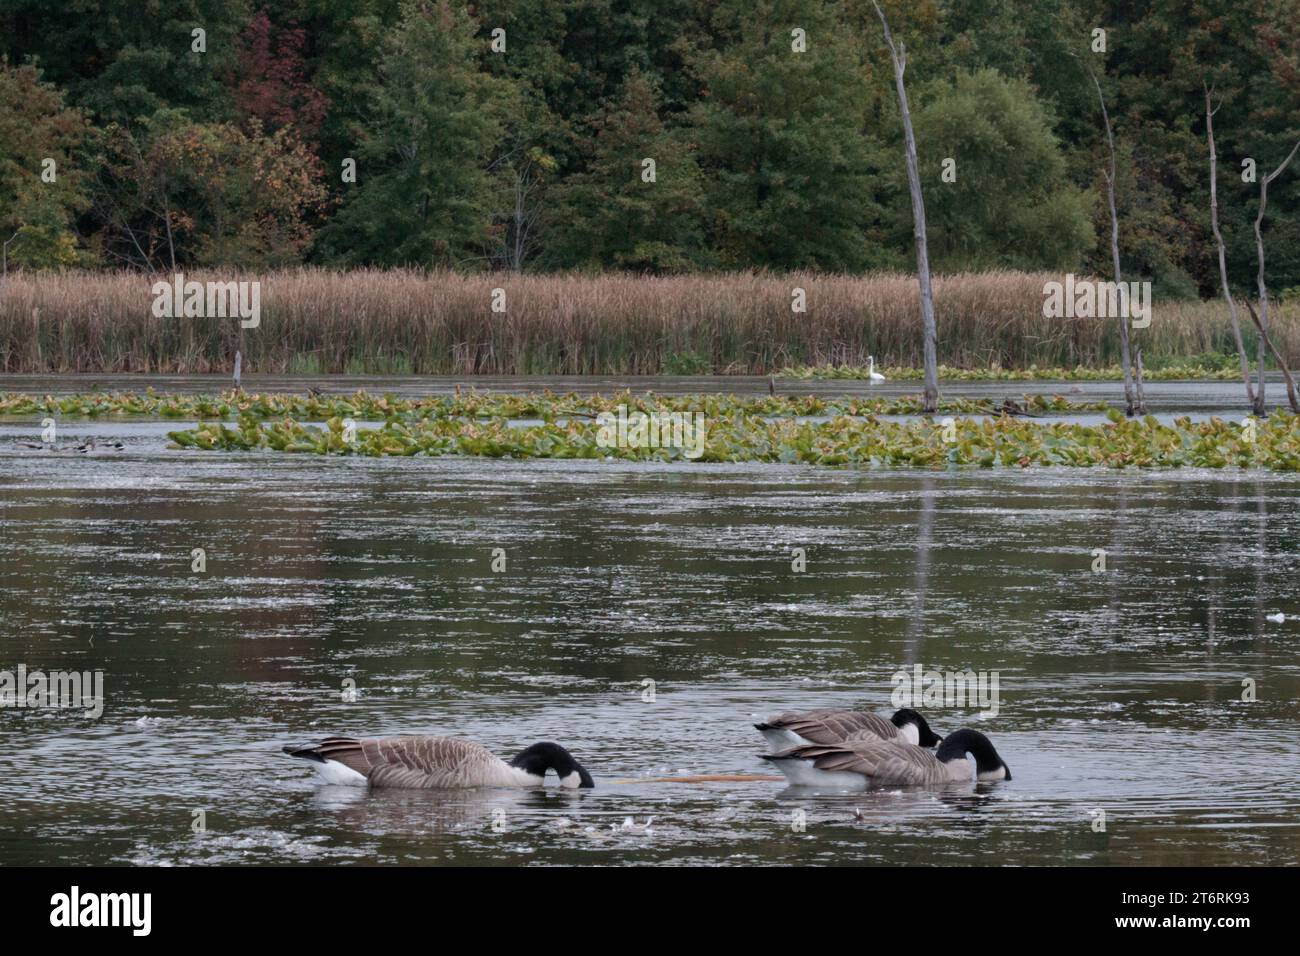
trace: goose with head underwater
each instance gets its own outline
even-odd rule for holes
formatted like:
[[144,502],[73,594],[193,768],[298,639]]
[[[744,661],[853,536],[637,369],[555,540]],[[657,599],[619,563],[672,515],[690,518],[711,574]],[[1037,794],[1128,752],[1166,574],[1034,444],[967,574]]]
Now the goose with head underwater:
[[[838,743],[801,746],[776,754],[764,755],[763,759],[773,762],[792,785],[847,790],[864,790],[872,786],[905,785],[932,785],[971,781],[1011,780],[1011,772],[986,736],[976,730],[962,729],[946,736],[934,752],[899,741],[862,736]],[[967,758],[968,754],[976,759],[974,774]]]
[[888,719],[866,711],[826,709],[803,712],[785,712],[771,716],[766,721],[754,725],[776,752],[812,744],[832,744],[857,736],[872,736],[884,740],[895,740],[922,747],[934,747],[942,738],[933,732],[923,716],[911,708],[902,708]]
[[594,788],[593,778],[566,749],[550,741],[532,744],[507,763],[476,742],[446,736],[397,736],[366,739],[331,737],[308,747],[283,747],[285,754],[310,761],[326,783],[359,786],[416,789],[496,787],[543,787],[548,770],[556,773],[563,788]]

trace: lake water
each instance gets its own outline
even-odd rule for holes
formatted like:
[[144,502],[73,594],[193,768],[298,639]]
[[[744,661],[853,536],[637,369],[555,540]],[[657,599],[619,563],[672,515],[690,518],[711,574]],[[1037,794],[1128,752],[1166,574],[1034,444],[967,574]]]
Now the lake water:
[[[1296,865],[1300,860],[1300,576],[1300,483],[1294,477],[1236,472],[848,472],[799,467],[343,458],[168,451],[159,427],[64,421],[59,440],[123,438],[125,450],[92,456],[28,452],[13,445],[39,426],[11,420],[0,426],[0,670],[103,670],[106,706],[98,721],[72,710],[0,709],[0,864],[37,863],[799,863]],[[753,718],[783,708],[858,706],[889,713],[894,672],[920,664],[925,670],[997,672],[1000,712],[983,718],[976,708],[923,708],[940,734],[968,725],[988,733],[1015,774],[1009,783],[820,794],[763,781],[692,785],[651,781],[669,774],[770,773]],[[333,734],[450,733],[477,739],[505,757],[540,739],[566,744],[598,780],[594,791],[371,792],[326,786],[279,748]],[[206,573],[191,572],[193,548],[206,550]],[[791,570],[793,548],[806,549],[806,571]],[[1095,548],[1107,551],[1107,572],[1092,571]],[[490,570],[495,548],[506,552],[505,573]]]

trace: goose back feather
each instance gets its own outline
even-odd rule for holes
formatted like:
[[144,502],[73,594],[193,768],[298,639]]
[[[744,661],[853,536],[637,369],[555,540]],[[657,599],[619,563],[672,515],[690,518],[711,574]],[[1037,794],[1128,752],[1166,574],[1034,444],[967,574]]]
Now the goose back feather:
[[[317,762],[322,776],[331,782],[350,782],[388,788],[427,789],[488,787],[530,787],[543,785],[547,769],[557,769],[565,786],[591,786],[591,779],[564,749],[554,744],[537,744],[522,753],[513,763],[507,763],[476,742],[456,737],[412,735],[365,739],[330,737],[313,746],[298,748],[284,747],[287,754]],[[570,775],[580,775],[582,782],[569,782]]]
[[928,747],[933,746],[940,741],[920,714],[910,709],[899,710],[889,719],[861,710],[821,709],[805,712],[786,712],[772,716],[763,723],[754,725],[778,751],[811,744],[831,744],[858,737],[873,737],[884,740],[898,740],[905,743]]
[[946,764],[939,761],[931,751],[893,740],[883,740],[872,737],[860,737],[838,744],[800,748],[795,752],[799,759],[810,760],[817,770],[835,773],[850,773],[869,778],[878,785],[930,785],[970,779],[970,765],[965,759]]
[[859,733],[868,734],[881,739],[893,739],[901,735],[899,729],[886,719],[869,712],[849,710],[822,709],[806,712],[786,712],[769,717],[763,725],[757,725],[760,731],[771,730],[782,731],[798,737],[811,744],[829,744],[839,742]]

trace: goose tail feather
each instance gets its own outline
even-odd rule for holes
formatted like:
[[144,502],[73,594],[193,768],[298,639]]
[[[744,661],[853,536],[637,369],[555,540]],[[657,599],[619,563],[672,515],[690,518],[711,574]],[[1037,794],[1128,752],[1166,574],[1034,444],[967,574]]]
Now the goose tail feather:
[[325,763],[325,759],[319,752],[315,746],[301,747],[287,745],[282,747],[282,751],[286,754],[292,757],[310,760],[321,763]]

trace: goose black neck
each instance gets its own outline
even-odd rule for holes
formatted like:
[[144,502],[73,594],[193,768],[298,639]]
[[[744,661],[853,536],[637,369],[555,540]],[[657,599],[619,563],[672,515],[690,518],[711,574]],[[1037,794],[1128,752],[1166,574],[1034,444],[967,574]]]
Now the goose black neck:
[[924,717],[918,712],[909,708],[901,708],[891,718],[891,722],[900,729],[910,723],[916,725],[918,730],[919,745],[923,747],[935,747],[942,739],[932,731]]
[[573,757],[566,749],[552,742],[541,742],[528,747],[513,759],[511,765],[534,775],[544,777],[548,770],[553,770],[562,779],[576,772],[579,776],[581,788],[594,788],[594,782],[591,776]]
[[[957,759],[964,759],[968,753],[975,758],[977,773],[988,773],[1006,766],[987,737],[980,732],[968,729],[961,729],[945,737],[935,755],[939,761],[946,762]],[[1011,778],[1008,771],[1007,779]]]

